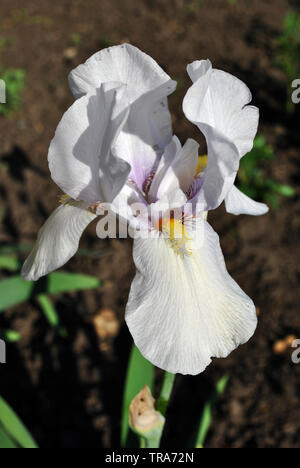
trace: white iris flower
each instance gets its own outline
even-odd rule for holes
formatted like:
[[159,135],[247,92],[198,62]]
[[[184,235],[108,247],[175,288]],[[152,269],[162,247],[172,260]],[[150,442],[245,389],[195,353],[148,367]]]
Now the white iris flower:
[[[186,117],[200,128],[207,141],[208,156],[199,157],[198,144],[190,139],[182,146],[177,137],[172,135],[171,117],[168,109],[167,98],[177,86],[154,60],[131,45],[122,45],[100,51],[70,74],[70,85],[76,101],[62,118],[49,150],[49,166],[53,179],[66,195],[60,207],[53,213],[40,231],[36,245],[24,265],[22,273],[25,280],[36,280],[66,263],[77,251],[80,238],[85,228],[99,214],[98,209],[103,202],[108,202],[111,210],[123,215],[119,207],[121,202],[129,210],[128,223],[138,223],[157,233],[155,237],[137,237],[134,241],[134,257],[137,273],[132,285],[126,312],[126,320],[135,342],[144,356],[154,364],[172,373],[195,374],[202,372],[214,357],[225,357],[239,345],[247,342],[254,332],[257,324],[255,307],[252,301],[240,288],[227,272],[218,237],[206,220],[207,211],[217,208],[224,200],[228,213],[260,215],[269,211],[265,204],[255,202],[240,192],[234,185],[241,157],[251,150],[257,129],[259,115],[258,109],[250,105],[251,93],[243,82],[227,73],[213,69],[209,60],[195,62],[188,66],[188,72],[193,82],[184,99],[183,108]],[[134,216],[134,207],[137,203],[145,209],[138,220]],[[154,222],[149,216],[150,211],[157,214]]]

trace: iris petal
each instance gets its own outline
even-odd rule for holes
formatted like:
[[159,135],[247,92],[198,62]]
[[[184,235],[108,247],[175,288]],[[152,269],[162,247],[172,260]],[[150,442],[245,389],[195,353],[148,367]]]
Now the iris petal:
[[126,87],[125,106],[129,105],[130,111],[127,122],[116,143],[115,154],[129,163],[131,167],[130,179],[131,177],[141,190],[144,182],[158,162],[161,152],[172,139],[172,129],[171,118],[168,107],[167,97],[175,90],[176,84],[153,59],[130,44],[126,44],[119,46],[112,47],[103,50],[92,56],[85,64],[81,65],[71,72],[69,80],[72,92],[76,98],[80,97],[95,90],[103,83],[114,81],[124,84]]
[[234,185],[227,196],[225,200],[225,204],[227,212],[236,215],[244,214],[249,215],[258,216],[266,214],[270,210],[266,204],[254,201],[254,200],[247,196],[236,187]]
[[187,231],[192,239],[192,253],[182,258],[162,236],[157,239],[136,239],[134,246],[134,259],[137,269],[137,273],[132,285],[126,312],[126,320],[135,342],[143,355],[155,365],[172,373],[193,374],[201,373],[210,363],[212,357],[225,357],[239,345],[248,341],[255,331],[257,320],[254,304],[227,272],[218,237],[206,221],[199,218],[196,223],[196,231],[191,233],[191,227]]
[[233,185],[238,171],[240,158],[252,149],[254,137],[257,131],[259,113],[256,107],[248,105],[252,98],[249,90],[243,82],[228,73],[213,69],[210,61],[198,61],[188,66],[188,73],[194,83],[188,91],[183,102],[183,109],[187,118],[200,128],[206,138],[208,153],[208,160],[204,183],[197,199],[199,209],[208,210],[214,209],[222,203]]
[[89,210],[87,203],[75,202],[63,204],[53,212],[39,232],[37,241],[32,251],[24,264],[21,272],[24,279],[28,281],[36,281],[41,277],[61,267],[74,256],[78,249],[80,239],[83,232],[86,228],[97,216]]

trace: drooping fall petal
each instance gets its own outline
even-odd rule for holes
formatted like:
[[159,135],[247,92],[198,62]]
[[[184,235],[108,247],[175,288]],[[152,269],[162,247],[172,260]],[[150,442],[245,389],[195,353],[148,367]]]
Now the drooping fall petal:
[[41,277],[61,267],[74,256],[78,249],[80,239],[83,232],[86,228],[97,216],[88,210],[87,204],[80,202],[73,202],[62,205],[54,211],[40,230],[38,236],[35,246],[24,264],[21,273],[23,278],[28,281],[36,281]]
[[217,235],[205,220],[197,219],[196,230],[191,236],[188,231],[182,245],[171,242],[162,237],[155,239],[137,239],[134,243],[134,257],[137,273],[132,285],[126,312],[126,321],[136,344],[146,358],[159,367],[172,373],[193,374],[201,373],[211,361],[211,357],[225,357],[239,345],[248,341],[255,331],[257,320],[254,304],[227,272]]

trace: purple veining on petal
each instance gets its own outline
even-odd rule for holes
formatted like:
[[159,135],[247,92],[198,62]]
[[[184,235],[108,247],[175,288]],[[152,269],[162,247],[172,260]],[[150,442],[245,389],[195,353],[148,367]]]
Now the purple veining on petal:
[[204,173],[203,175],[202,175],[194,180],[191,186],[186,194],[188,200],[192,200],[194,197],[198,195],[204,183],[205,179]]
[[151,171],[151,172],[146,179],[143,184],[143,191],[147,197],[148,194],[154,177],[156,172],[156,169],[155,169]]

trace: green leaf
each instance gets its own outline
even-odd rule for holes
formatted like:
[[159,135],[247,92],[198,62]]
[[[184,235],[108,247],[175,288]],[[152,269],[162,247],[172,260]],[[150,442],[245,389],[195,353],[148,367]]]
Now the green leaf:
[[1,330],[0,332],[0,336],[7,342],[13,343],[18,342],[21,338],[21,334],[13,330]]
[[38,448],[38,447],[35,441],[21,421],[9,405],[0,397],[0,425],[2,426],[2,430],[0,429],[1,434],[2,432],[2,438],[0,435],[0,444],[8,444],[11,438],[11,445],[16,443],[22,448]]
[[134,344],[131,354],[128,367],[125,385],[123,405],[121,425],[121,447],[126,447],[136,444],[139,446],[137,439],[130,441],[129,436],[130,435],[134,436],[129,427],[129,408],[132,401],[147,384],[152,392],[153,391],[154,375],[154,366],[143,357],[135,345]]
[[45,295],[40,294],[37,298],[38,302],[40,305],[49,323],[52,327],[57,327],[59,324],[59,319],[58,315],[51,302],[46,295]]
[[254,141],[253,147],[256,149],[262,149],[266,144],[266,140],[264,136],[262,135],[257,135]]
[[205,404],[198,430],[195,446],[197,448],[203,448],[208,432],[212,422],[212,416],[213,410],[218,398],[225,390],[228,383],[229,377],[225,376],[217,383],[215,392],[209,400]]
[[274,186],[274,190],[279,194],[286,197],[293,197],[295,194],[295,190],[290,186],[281,184],[277,184],[275,188]]
[[4,246],[0,247],[0,255],[7,255],[19,253],[26,253],[31,251],[33,247],[33,244],[18,244],[16,245],[12,245]]
[[94,277],[84,275],[59,272],[55,272],[40,280],[36,283],[30,282],[25,282],[20,276],[16,276],[0,281],[0,312],[8,308],[16,305],[28,300],[35,295],[44,294],[55,294],[90,289],[98,287],[101,285],[101,281]]
[[296,106],[292,103],[291,96],[291,82],[300,74],[300,15],[298,11],[291,11],[286,14],[281,34],[277,40],[278,46],[275,57],[275,63],[282,69],[286,76],[287,93],[287,100],[286,109],[288,113],[294,112]]
[[31,295],[34,288],[34,284],[30,282],[23,281],[21,277],[17,276],[18,277],[13,277],[0,281],[0,312],[8,308],[23,302],[29,299]]
[[268,193],[264,195],[264,201],[269,205],[275,210],[279,208],[279,197],[277,194],[273,193]]
[[267,168],[266,161],[270,161],[275,159],[274,151],[272,147],[267,145],[266,140],[262,135],[259,135],[255,138],[253,150],[249,153],[241,160],[239,174],[238,172],[239,189],[248,196],[258,201],[263,201],[270,204],[274,210],[279,207],[280,197],[281,196],[291,197],[295,195],[295,190],[287,184],[281,184],[274,180],[266,177]]
[[40,294],[37,298],[37,300],[39,304],[42,309],[46,319],[52,328],[56,328],[62,337],[66,337],[69,335],[64,327],[60,326],[60,320],[58,315],[54,307],[51,302],[51,301],[46,295],[42,294]]
[[13,448],[19,448],[18,446],[9,436],[4,430],[3,427],[2,428],[0,423],[0,448],[10,449]]
[[0,256],[0,269],[8,270],[9,271],[13,272],[18,271],[20,267],[20,263],[16,257],[10,256]]
[[49,294],[56,294],[60,293],[76,291],[92,289],[96,288],[101,286],[101,281],[97,278],[90,276],[79,274],[57,272],[50,274],[47,278],[47,290],[45,291]]
[[0,104],[0,115],[6,116],[19,108],[21,103],[21,92],[25,85],[26,72],[22,69],[6,69],[3,71],[1,71],[0,78],[5,82],[6,88],[6,103]]

